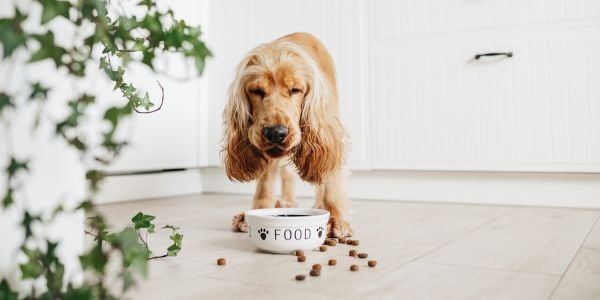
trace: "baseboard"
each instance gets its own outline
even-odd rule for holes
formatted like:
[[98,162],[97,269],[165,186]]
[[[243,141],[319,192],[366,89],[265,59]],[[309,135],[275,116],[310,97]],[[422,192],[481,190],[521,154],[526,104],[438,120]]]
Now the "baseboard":
[[[354,199],[370,199],[439,202],[505,205],[519,205],[588,208],[600,208],[600,174],[554,173],[467,172],[376,171],[353,171],[347,182],[349,196]],[[203,168],[199,170],[202,178],[202,192],[207,193],[221,193],[252,194],[255,187],[254,183],[233,183],[228,180],[221,168]],[[314,191],[310,185],[297,180],[296,196],[313,197]]]
[[202,193],[201,172],[197,169],[188,169],[179,171],[145,174],[108,176],[102,184],[101,191],[95,200],[96,204],[102,204],[127,201],[156,198],[178,196],[198,193]]

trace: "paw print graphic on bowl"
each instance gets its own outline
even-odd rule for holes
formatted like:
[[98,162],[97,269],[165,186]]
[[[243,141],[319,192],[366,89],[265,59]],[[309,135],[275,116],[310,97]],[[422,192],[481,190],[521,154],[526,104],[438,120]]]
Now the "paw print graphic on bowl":
[[262,240],[265,240],[269,232],[268,230],[262,228],[258,230],[258,232]]
[[317,230],[318,237],[321,238],[323,233],[323,229],[324,231],[323,227],[319,227]]

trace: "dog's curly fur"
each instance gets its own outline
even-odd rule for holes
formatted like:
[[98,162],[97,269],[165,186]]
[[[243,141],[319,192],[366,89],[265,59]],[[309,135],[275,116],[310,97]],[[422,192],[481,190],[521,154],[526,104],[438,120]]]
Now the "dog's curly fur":
[[[306,33],[294,33],[257,47],[249,52],[238,65],[235,78],[231,84],[224,113],[224,129],[223,156],[227,174],[230,180],[244,182],[259,179],[252,208],[281,207],[292,207],[296,205],[293,194],[292,180],[284,165],[289,161],[294,164],[300,177],[307,182],[317,185],[316,206],[330,211],[330,236],[338,237],[351,235],[352,231],[347,220],[348,201],[344,192],[342,170],[347,140],[346,132],[340,120],[335,71],[332,58],[322,43],[315,37]],[[289,129],[288,135],[282,143],[274,145],[263,136],[263,128],[282,124]],[[283,187],[282,199],[274,202],[273,187],[278,172],[281,172]],[[242,213],[234,218],[233,229],[242,231],[246,228]]]

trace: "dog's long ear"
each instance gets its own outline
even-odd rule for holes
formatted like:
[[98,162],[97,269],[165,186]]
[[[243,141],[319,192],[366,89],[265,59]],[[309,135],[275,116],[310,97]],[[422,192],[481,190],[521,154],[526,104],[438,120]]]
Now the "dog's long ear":
[[302,106],[300,121],[300,126],[302,139],[299,145],[295,148],[292,160],[298,169],[298,173],[303,180],[316,184],[322,183],[330,174],[340,171],[344,158],[344,146],[346,139],[345,130],[340,120],[336,89],[333,80],[325,76],[315,61],[308,57],[303,57],[312,71],[312,77],[309,81],[309,89]]
[[224,137],[221,151],[228,178],[233,181],[250,181],[259,177],[264,171],[267,165],[267,159],[255,146],[251,144],[248,138],[248,130],[252,121],[251,106],[246,94],[245,87],[246,70],[249,66],[253,56],[250,54],[241,61],[237,68],[236,75],[229,88],[226,107],[223,113],[224,123]]

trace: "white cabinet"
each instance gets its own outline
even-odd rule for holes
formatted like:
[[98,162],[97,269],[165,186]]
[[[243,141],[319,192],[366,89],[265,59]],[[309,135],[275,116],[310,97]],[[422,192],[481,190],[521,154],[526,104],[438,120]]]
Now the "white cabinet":
[[[376,1],[370,6],[371,80],[370,93],[373,102],[372,163],[374,169],[529,171],[600,172],[600,70],[600,6],[594,1],[440,1]],[[473,59],[475,53],[508,52],[515,54],[512,58],[496,57]]]
[[[156,109],[160,102],[161,91],[156,81],[158,80],[164,88],[164,103],[160,111],[148,114],[134,114],[132,120],[123,126],[123,136],[128,139],[129,144],[115,163],[110,166],[110,171],[122,171],[126,172],[135,171],[186,168],[194,168],[199,166],[199,145],[205,137],[200,133],[200,106],[202,99],[200,87],[201,78],[195,78],[189,75],[194,73],[193,64],[185,64],[180,56],[166,54],[157,59],[159,72],[169,74],[166,76],[154,74],[145,67],[133,67],[127,78],[141,91],[148,91]],[[159,1],[160,5],[166,5],[174,10],[176,17],[184,20],[189,24],[202,26],[202,31],[206,30],[205,26],[207,21],[201,17],[205,10],[206,1],[178,1]],[[112,84],[104,81],[104,86],[98,92],[122,105],[124,100],[119,93],[110,93]],[[178,80],[172,78],[194,78],[190,80]]]

